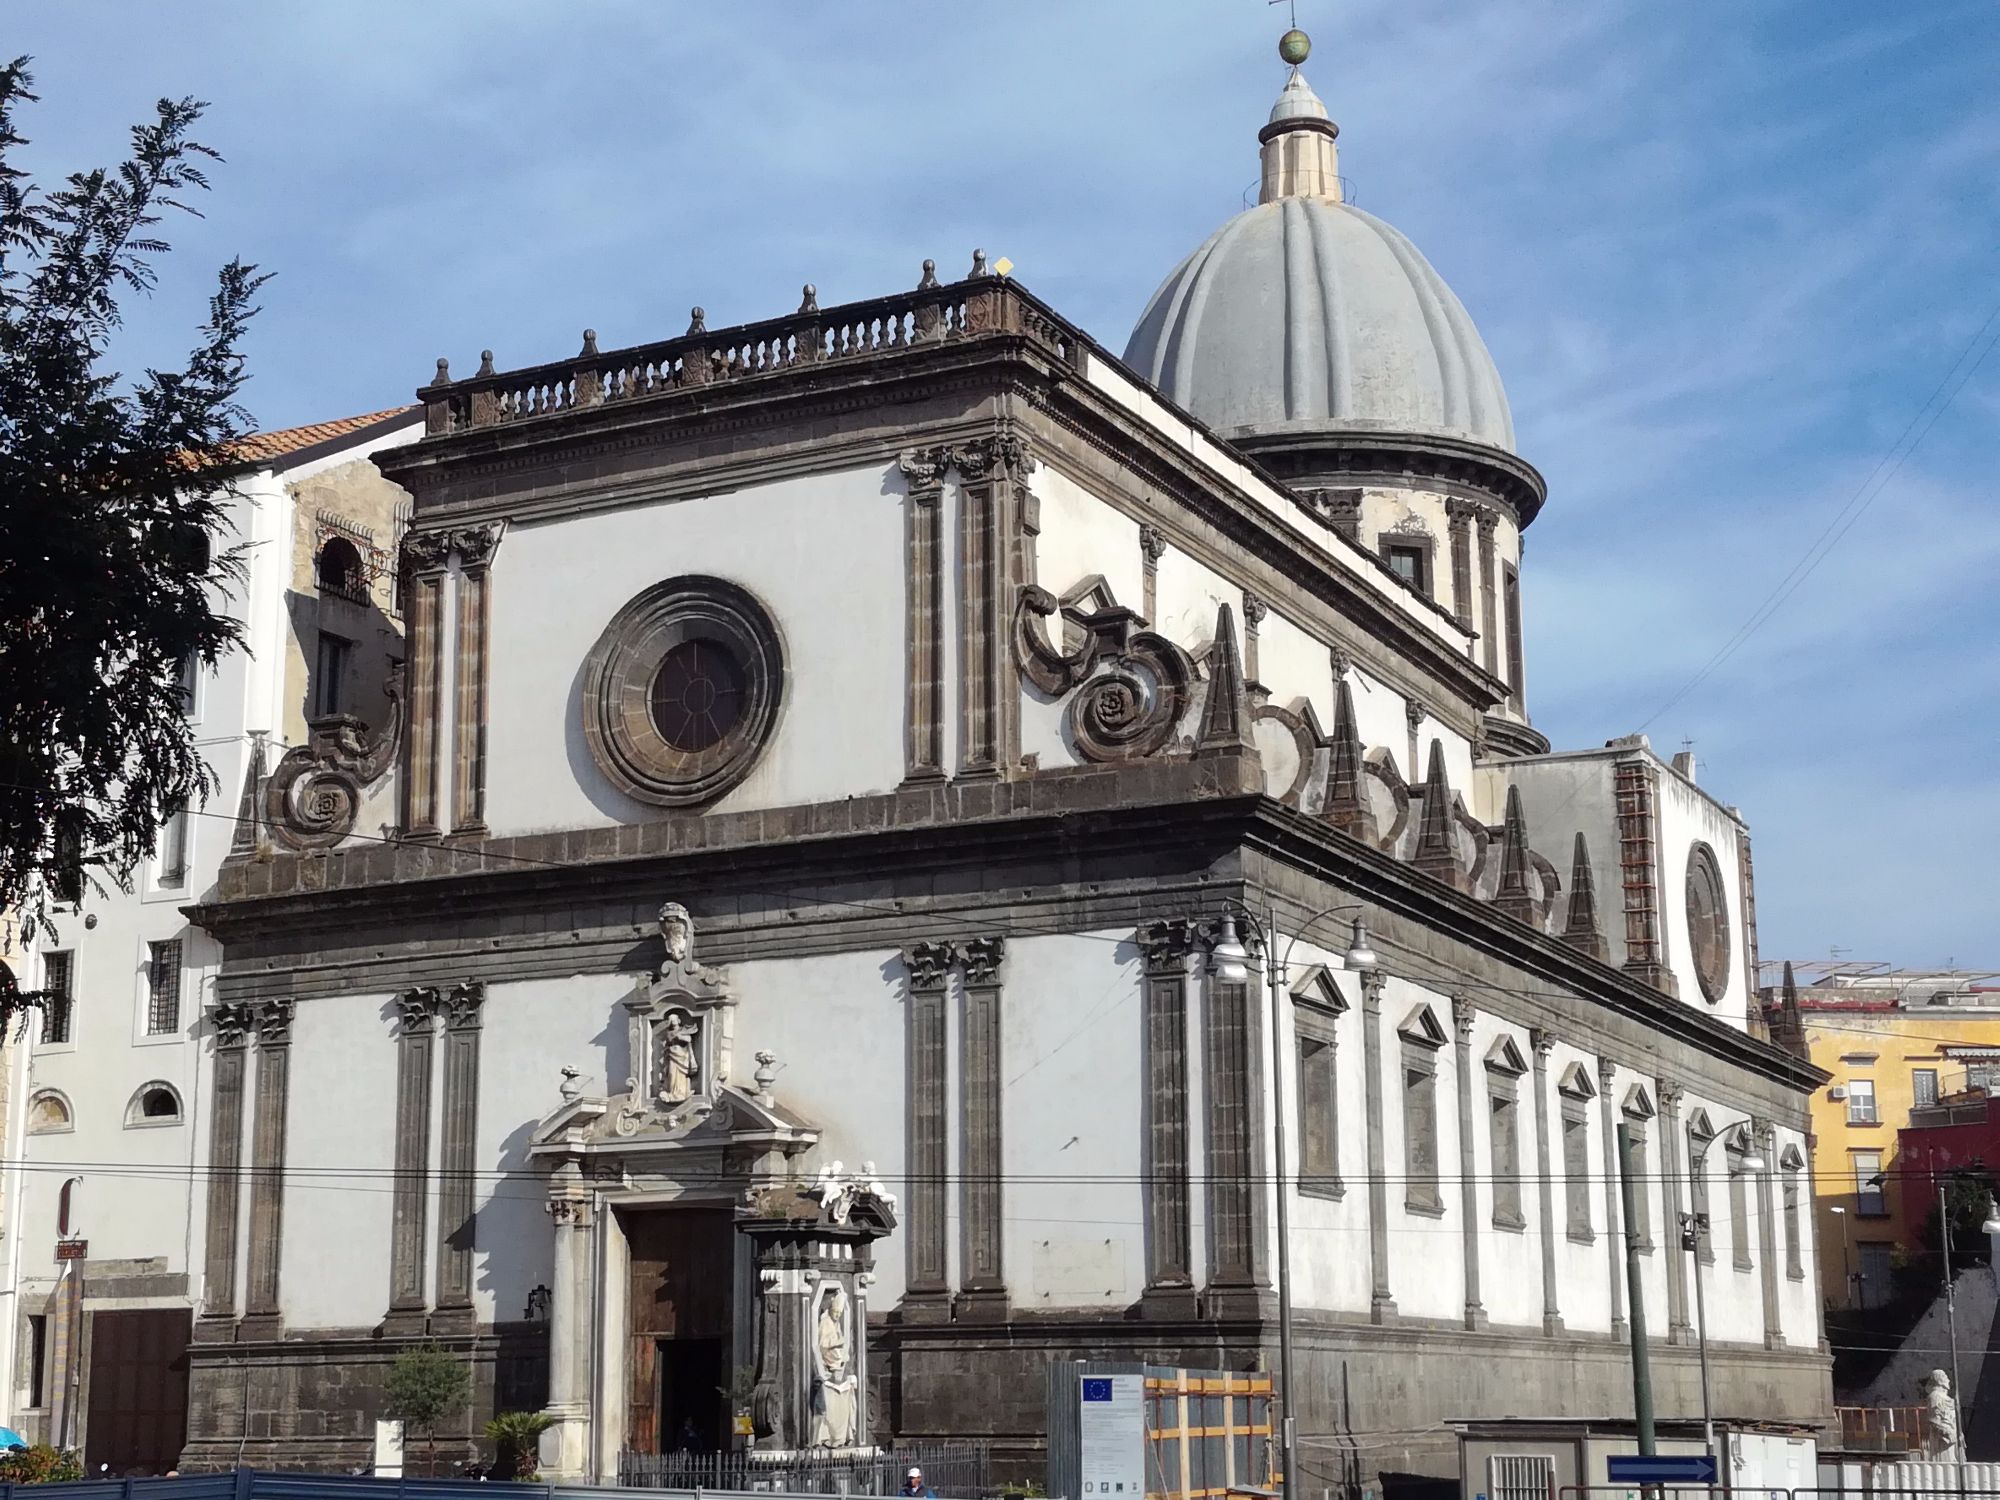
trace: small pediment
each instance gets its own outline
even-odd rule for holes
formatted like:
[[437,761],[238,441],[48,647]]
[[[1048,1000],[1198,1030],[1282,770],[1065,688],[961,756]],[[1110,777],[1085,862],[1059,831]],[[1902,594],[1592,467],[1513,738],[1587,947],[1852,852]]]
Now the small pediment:
[[1704,1140],[1713,1139],[1717,1132],[1704,1108],[1697,1107],[1690,1112],[1687,1122],[1687,1132],[1692,1137]]
[[1348,1009],[1348,1003],[1335,982],[1329,969],[1325,965],[1314,964],[1289,987],[1294,1004],[1332,1014],[1340,1014]]
[[1419,1004],[1406,1017],[1398,1028],[1398,1034],[1405,1042],[1432,1049],[1441,1048],[1449,1038],[1429,1004]]
[[1557,1085],[1559,1092],[1571,1098],[1588,1100],[1597,1096],[1597,1089],[1586,1066],[1580,1062],[1573,1062],[1561,1075]]
[[1646,1120],[1656,1117],[1656,1110],[1650,1095],[1643,1084],[1634,1084],[1626,1093],[1622,1106],[1622,1111],[1629,1119]]
[[1780,1157],[1779,1165],[1783,1171],[1792,1172],[1803,1170],[1806,1164],[1805,1159],[1796,1143],[1788,1143]]
[[1526,1072],[1528,1066],[1512,1035],[1502,1034],[1494,1042],[1485,1055],[1484,1064],[1488,1071],[1508,1077],[1518,1077]]

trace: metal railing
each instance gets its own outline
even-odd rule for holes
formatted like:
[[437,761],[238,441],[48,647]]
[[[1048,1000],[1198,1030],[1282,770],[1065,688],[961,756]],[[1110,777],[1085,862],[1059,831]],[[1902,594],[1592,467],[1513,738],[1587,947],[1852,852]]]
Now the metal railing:
[[618,1477],[623,1487],[674,1490],[725,1490],[816,1495],[890,1496],[896,1494],[909,1468],[921,1468],[927,1487],[946,1500],[982,1496],[989,1487],[990,1455],[985,1445],[973,1441],[910,1445],[859,1457],[834,1454],[772,1455],[749,1452],[676,1452],[658,1455],[629,1452],[620,1455]]

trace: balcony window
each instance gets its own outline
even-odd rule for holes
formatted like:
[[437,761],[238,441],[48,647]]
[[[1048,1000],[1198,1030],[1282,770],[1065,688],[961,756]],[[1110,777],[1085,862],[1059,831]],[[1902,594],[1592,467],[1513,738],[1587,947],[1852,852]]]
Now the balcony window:
[[1851,1125],[1874,1125],[1879,1123],[1873,1080],[1858,1079],[1848,1082],[1847,1123]]
[[1851,1157],[1856,1196],[1856,1214],[1861,1217],[1886,1217],[1888,1212],[1884,1187],[1880,1180],[1883,1169],[1881,1152],[1854,1152]]

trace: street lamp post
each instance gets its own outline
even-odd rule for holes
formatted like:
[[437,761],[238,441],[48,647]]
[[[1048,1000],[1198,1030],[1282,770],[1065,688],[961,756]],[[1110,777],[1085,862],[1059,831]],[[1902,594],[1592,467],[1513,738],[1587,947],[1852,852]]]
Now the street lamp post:
[[[1697,1320],[1701,1395],[1705,1451],[1712,1459],[1717,1456],[1711,1400],[1710,1367],[1706,1326],[1704,1286],[1700,1246],[1709,1229],[1709,1214],[1703,1212],[1680,1214],[1681,1247],[1694,1253],[1694,1280]],[[1690,1160],[1694,1173],[1704,1173],[1707,1156],[1714,1140],[1723,1138],[1726,1131],[1706,1141]],[[1741,1169],[1746,1172],[1763,1170],[1766,1162],[1754,1147],[1742,1157]]]
[[[1290,1216],[1286,1113],[1283,1095],[1283,984],[1293,950],[1307,927],[1328,916],[1362,907],[1349,901],[1317,910],[1299,923],[1280,960],[1276,950],[1277,920],[1275,905],[1268,906],[1262,919],[1245,904],[1242,915],[1263,948],[1271,1011],[1271,1096],[1273,1101],[1280,1353],[1279,1381],[1283,1399],[1282,1456],[1282,1495],[1289,1500],[1296,1494],[1296,1430],[1293,1375],[1293,1318],[1290,1259]],[[1248,952],[1236,934],[1234,914],[1225,914],[1213,957],[1217,977],[1237,984],[1248,980]],[[1344,961],[1348,971],[1363,972],[1375,970],[1378,960],[1368,941],[1365,923],[1357,917]]]
[[1857,1298],[1855,1276],[1852,1270],[1848,1230],[1846,1220],[1847,1210],[1842,1205],[1830,1205],[1829,1212],[1840,1220],[1843,1263],[1843,1294],[1848,1299],[1846,1307],[1851,1310]]

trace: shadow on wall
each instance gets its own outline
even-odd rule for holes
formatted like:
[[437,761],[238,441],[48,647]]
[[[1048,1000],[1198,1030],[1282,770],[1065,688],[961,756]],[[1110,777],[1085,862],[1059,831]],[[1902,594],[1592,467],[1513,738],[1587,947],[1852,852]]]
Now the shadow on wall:
[[335,712],[359,716],[374,731],[386,724],[389,712],[387,686],[393,666],[404,657],[402,625],[373,602],[324,592],[318,596],[287,590],[286,601],[294,639],[304,665],[303,685],[296,701],[286,705],[285,737],[289,743],[303,743],[303,723]]

